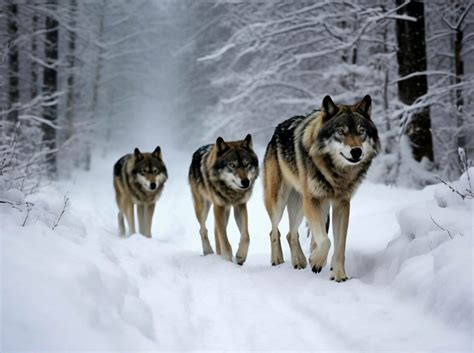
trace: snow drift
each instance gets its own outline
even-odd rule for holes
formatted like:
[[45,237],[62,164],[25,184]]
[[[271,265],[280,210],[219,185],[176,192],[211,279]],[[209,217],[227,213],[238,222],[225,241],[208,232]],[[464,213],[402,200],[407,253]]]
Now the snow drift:
[[[269,266],[269,226],[261,199],[261,188],[257,187],[249,205],[251,244],[248,262],[242,267],[224,261],[216,256],[201,257],[200,242],[188,192],[182,189],[186,182],[186,167],[170,165],[170,181],[157,207],[153,230],[154,238],[150,240],[138,235],[126,238],[117,237],[116,213],[111,182],[102,176],[112,173],[105,166],[113,166],[113,160],[104,160],[94,166],[93,172],[77,174],[75,180],[49,186],[29,197],[16,190],[1,191],[0,199],[12,201],[0,204],[2,325],[2,352],[14,350],[135,350],[144,349],[341,350],[470,350],[472,343],[472,200],[463,200],[444,185],[438,185],[419,191],[400,189],[365,183],[353,201],[347,253],[347,271],[354,278],[343,284],[331,283],[327,267],[318,277],[309,270],[294,271],[288,262],[278,267]],[[468,185],[467,174],[452,186],[463,191]],[[232,220],[229,231],[232,244],[236,244],[238,233]],[[300,231],[303,247],[309,252],[309,242],[303,226]],[[290,254],[285,243],[284,250],[287,262]],[[34,206],[29,210],[23,207],[27,201]],[[283,221],[282,234],[287,228]]]

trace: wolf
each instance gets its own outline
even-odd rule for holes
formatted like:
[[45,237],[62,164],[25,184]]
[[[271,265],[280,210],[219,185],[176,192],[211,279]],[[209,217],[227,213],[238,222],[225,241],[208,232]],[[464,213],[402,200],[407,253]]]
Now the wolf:
[[114,166],[114,178],[113,183],[115,191],[117,205],[119,209],[118,218],[119,231],[121,235],[125,235],[124,215],[127,220],[128,226],[128,234],[135,234],[135,218],[134,205],[137,205],[139,232],[146,237],[151,237],[151,231],[152,219],[156,203],[160,197],[168,177],[167,170],[162,158],[161,149],[158,145],[152,153],[143,153],[136,147],[134,153],[125,155],[118,160]]
[[236,254],[236,261],[240,266],[246,261],[250,240],[248,226],[247,202],[251,196],[254,183],[259,174],[258,159],[253,149],[251,136],[249,133],[243,140],[226,142],[222,137],[218,137],[215,143],[200,147],[193,155],[188,175],[196,217],[200,225],[200,233],[204,255],[214,253],[209,241],[206,225],[206,220],[212,203],[215,220],[215,243],[217,255],[221,255],[228,261],[233,261],[232,249],[227,236],[226,229],[231,207],[233,207],[235,220],[239,229],[241,237],[238,250]]
[[298,227],[305,216],[312,236],[309,261],[313,272],[319,273],[326,264],[331,243],[327,233],[330,206],[332,206],[332,225],[335,249],[331,264],[331,279],[340,282],[348,279],[345,270],[345,252],[351,197],[361,183],[380,147],[377,129],[371,118],[372,98],[368,95],[354,105],[336,105],[329,96],[324,97],[321,108],[305,116],[296,116],[285,121],[277,126],[266,150],[263,169],[264,201],[272,226],[270,234],[271,242],[271,265],[278,265],[284,262],[278,226],[286,206],[289,218],[289,231],[287,238],[290,248],[293,268],[300,269],[307,267],[307,260],[299,243]]

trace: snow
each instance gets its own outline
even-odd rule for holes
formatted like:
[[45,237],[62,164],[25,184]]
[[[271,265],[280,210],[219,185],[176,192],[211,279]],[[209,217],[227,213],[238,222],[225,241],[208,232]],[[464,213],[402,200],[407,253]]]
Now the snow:
[[[27,201],[34,204],[24,228],[25,209],[18,210],[7,204],[0,204],[1,268],[1,351],[138,350],[250,350],[421,351],[471,351],[473,294],[472,281],[472,200],[463,200],[444,185],[430,186],[421,191],[364,183],[351,204],[346,269],[352,280],[341,284],[330,281],[328,267],[316,276],[310,269],[292,270],[287,242],[283,244],[286,263],[277,267],[270,267],[269,222],[263,206],[260,180],[249,205],[251,245],[248,260],[242,267],[226,262],[217,256],[202,256],[197,222],[194,217],[186,175],[192,152],[164,151],[170,177],[156,209],[151,240],[139,235],[123,238],[118,236],[112,180],[112,166],[118,156],[94,160],[92,172],[77,172],[72,180],[49,185],[36,194],[27,196],[13,190],[0,194],[2,199],[10,195],[16,203]],[[234,251],[238,243],[237,229],[232,219],[229,223],[229,232]],[[71,201],[57,228],[51,230],[65,204],[65,194]],[[303,249],[308,253],[309,241],[303,224],[300,230]],[[468,180],[464,175],[454,187],[464,191]],[[285,219],[281,226],[281,234],[286,234],[288,225]],[[451,237],[430,219],[451,232]],[[214,229],[211,216],[207,228]]]

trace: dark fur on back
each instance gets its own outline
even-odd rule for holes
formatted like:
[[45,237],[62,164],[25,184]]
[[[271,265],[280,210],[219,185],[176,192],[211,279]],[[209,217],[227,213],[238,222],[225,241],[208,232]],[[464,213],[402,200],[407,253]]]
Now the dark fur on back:
[[208,145],[201,146],[198,150],[195,151],[192,157],[192,160],[189,171],[189,178],[191,178],[196,181],[196,183],[203,185],[204,185],[204,176],[201,169],[201,164],[203,159],[205,155],[209,152],[213,145],[212,144],[208,144]]
[[127,160],[127,159],[131,157],[131,155],[130,154],[122,156],[115,164],[114,167],[114,176],[116,177],[121,175],[123,166]]

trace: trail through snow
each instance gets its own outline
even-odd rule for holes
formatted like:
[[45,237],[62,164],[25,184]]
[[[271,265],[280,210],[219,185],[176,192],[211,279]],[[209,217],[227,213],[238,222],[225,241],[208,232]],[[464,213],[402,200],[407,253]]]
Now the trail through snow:
[[[117,237],[117,214],[112,185],[112,167],[116,157],[94,161],[93,172],[76,174],[72,181],[60,184],[61,192],[67,192],[71,200],[69,215],[55,232],[39,225],[33,238],[27,228],[9,229],[19,234],[2,239],[2,262],[10,267],[3,269],[2,351],[19,350],[154,350],[177,349],[275,350],[432,351],[471,350],[472,336],[453,328],[415,303],[400,297],[387,286],[373,284],[371,278],[376,255],[383,250],[397,231],[396,211],[403,206],[432,199],[431,192],[403,190],[367,183],[363,185],[353,200],[348,236],[346,269],[352,280],[339,284],[330,281],[327,267],[317,276],[310,269],[294,270],[291,266],[288,246],[284,238],[285,265],[270,267],[269,222],[263,207],[261,184],[259,179],[249,206],[251,244],[248,260],[243,267],[225,261],[217,256],[201,256],[201,245],[186,178],[189,153],[176,152],[171,156],[164,151],[164,159],[168,164],[170,177],[157,207],[152,230],[153,238],[147,239],[137,234],[126,238]],[[229,232],[234,253],[238,243],[237,227],[231,217]],[[300,230],[303,248],[308,254],[309,242],[303,225]],[[281,233],[286,234],[288,225],[285,219],[281,225]],[[213,225],[211,216],[207,225],[212,235]],[[25,260],[15,262],[14,256]]]

